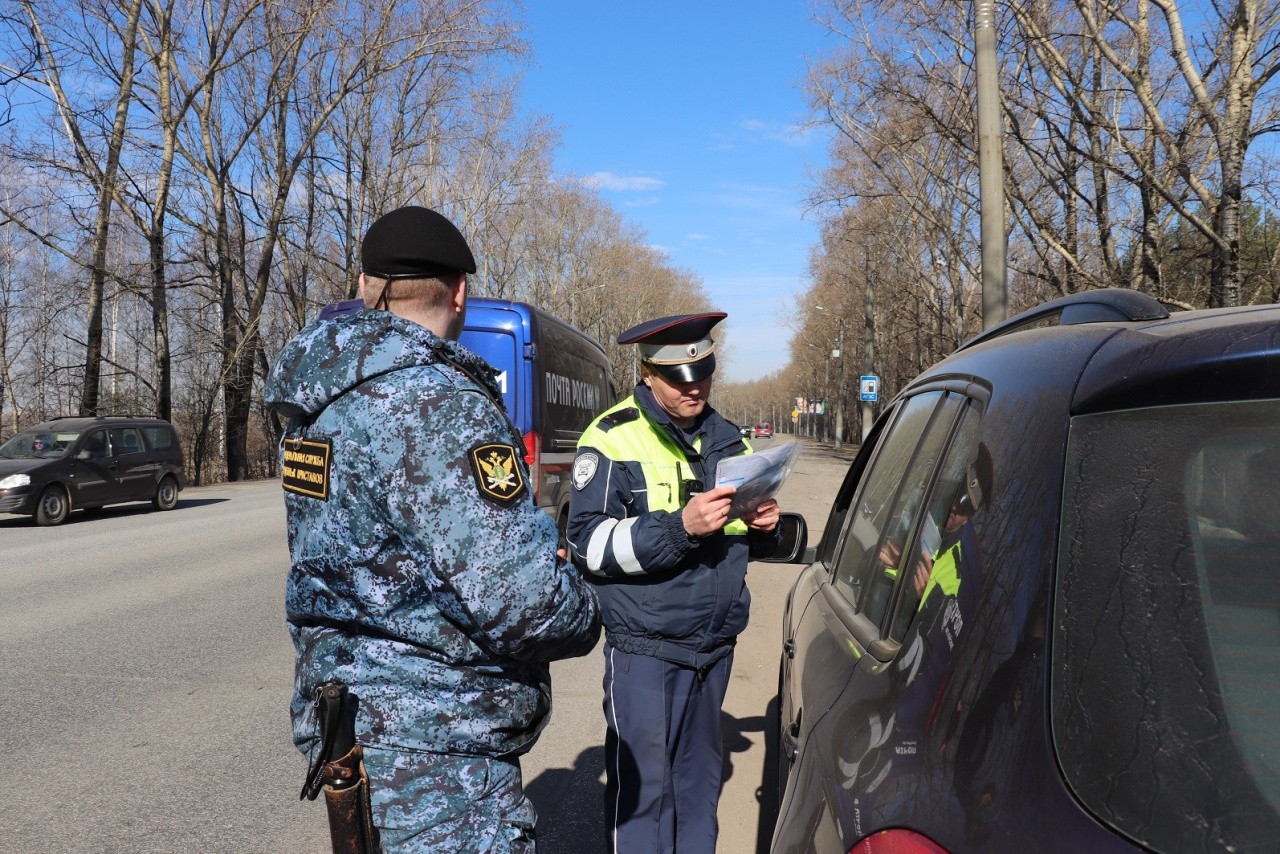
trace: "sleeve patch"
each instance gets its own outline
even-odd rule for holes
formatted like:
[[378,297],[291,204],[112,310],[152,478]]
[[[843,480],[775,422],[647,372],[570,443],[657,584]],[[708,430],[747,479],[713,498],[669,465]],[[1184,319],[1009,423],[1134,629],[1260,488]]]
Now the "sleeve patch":
[[503,507],[510,506],[528,491],[518,459],[518,451],[513,445],[489,443],[475,446],[467,454],[480,496]]
[[330,440],[292,439],[286,438],[283,445],[282,484],[285,491],[326,501],[329,494],[332,458],[332,444]]
[[586,487],[594,477],[599,467],[599,458],[595,453],[585,452],[575,460],[572,472],[572,480],[574,488],[580,491]]

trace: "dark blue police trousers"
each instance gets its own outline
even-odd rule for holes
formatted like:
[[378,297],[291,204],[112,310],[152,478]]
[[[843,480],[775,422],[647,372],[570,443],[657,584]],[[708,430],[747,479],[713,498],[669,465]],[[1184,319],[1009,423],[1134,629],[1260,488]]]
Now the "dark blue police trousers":
[[606,721],[606,831],[609,851],[619,854],[714,854],[718,830],[717,809],[722,780],[721,710],[732,666],[732,653],[701,671],[648,656],[624,653],[605,643],[604,706]]

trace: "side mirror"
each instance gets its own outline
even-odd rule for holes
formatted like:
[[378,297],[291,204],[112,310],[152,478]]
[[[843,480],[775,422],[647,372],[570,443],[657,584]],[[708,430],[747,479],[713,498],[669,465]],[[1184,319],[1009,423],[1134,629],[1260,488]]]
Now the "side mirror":
[[780,514],[779,526],[781,533],[781,539],[778,546],[772,554],[754,559],[762,562],[785,563],[812,563],[816,558],[816,549],[807,547],[807,524],[804,517],[797,513],[784,512]]
[[86,449],[80,451],[76,454],[76,458],[80,460],[86,460],[90,459],[90,452]]

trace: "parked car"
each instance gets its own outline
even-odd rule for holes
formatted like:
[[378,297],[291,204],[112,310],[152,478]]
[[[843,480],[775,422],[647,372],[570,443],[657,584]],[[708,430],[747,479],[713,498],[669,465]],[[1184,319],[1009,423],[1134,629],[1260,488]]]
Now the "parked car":
[[0,446],[0,513],[33,515],[40,526],[61,524],[73,509],[91,510],[110,504],[150,500],[158,510],[172,510],[185,483],[182,450],[171,423],[157,418],[110,416],[93,418],[77,417],[55,419],[16,434]]
[[1280,305],[1170,313],[1149,295],[1110,288],[1076,294],[1021,314],[973,339],[908,385],[884,410],[838,491],[814,561],[801,572],[786,601],[780,669],[779,806],[773,852],[1222,851],[1275,850],[1280,842],[1280,570],[1280,346]]
[[767,422],[758,422],[753,429],[753,438],[771,438],[773,434],[773,429],[771,423]]

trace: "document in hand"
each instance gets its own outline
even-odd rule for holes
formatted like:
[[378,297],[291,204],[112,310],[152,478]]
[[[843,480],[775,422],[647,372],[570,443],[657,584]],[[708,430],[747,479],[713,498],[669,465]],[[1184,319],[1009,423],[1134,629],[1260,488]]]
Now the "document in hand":
[[741,518],[743,514],[775,495],[794,465],[800,454],[802,447],[800,442],[791,442],[765,451],[724,459],[717,464],[715,486],[731,485],[736,487],[730,511],[730,519]]

